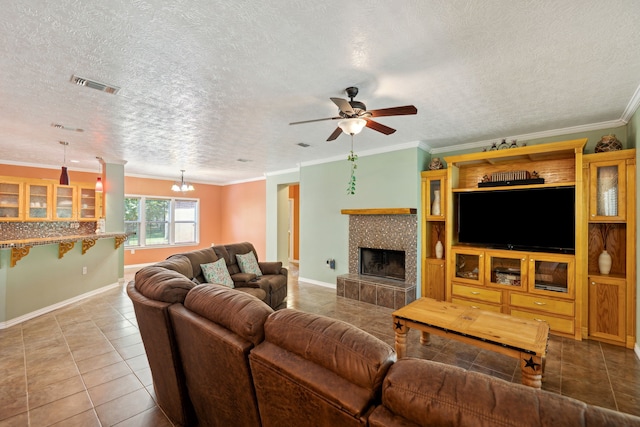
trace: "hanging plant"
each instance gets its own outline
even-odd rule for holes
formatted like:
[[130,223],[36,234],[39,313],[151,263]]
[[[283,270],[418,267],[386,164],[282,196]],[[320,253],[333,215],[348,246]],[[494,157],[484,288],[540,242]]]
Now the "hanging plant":
[[355,193],[356,180],[355,171],[357,169],[357,165],[356,163],[358,156],[353,153],[353,151],[350,151],[350,153],[347,158],[348,161],[351,162],[351,175],[347,190],[347,194],[350,195],[354,195]]

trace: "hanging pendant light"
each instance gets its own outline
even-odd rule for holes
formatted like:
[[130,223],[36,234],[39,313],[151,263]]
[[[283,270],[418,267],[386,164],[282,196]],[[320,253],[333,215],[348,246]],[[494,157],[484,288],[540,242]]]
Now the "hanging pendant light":
[[69,177],[66,165],[66,148],[69,144],[68,142],[64,141],[59,141],[60,144],[63,145],[64,149],[64,158],[63,165],[61,169],[61,173],[59,181],[60,185],[69,185]]
[[102,158],[97,156],[96,159],[98,160],[99,164],[99,175],[96,182],[95,187],[95,192],[98,193],[102,193],[103,191],[103,185],[101,177],[102,173]]
[[180,182],[175,182],[172,186],[172,191],[181,192],[183,192],[194,191],[194,187],[190,184],[185,182],[184,179],[184,174],[185,170],[181,170],[181,178]]

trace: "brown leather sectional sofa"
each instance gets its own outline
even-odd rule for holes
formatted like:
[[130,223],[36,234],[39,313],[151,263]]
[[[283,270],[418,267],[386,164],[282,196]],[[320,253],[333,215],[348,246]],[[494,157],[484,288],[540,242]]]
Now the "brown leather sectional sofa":
[[286,308],[276,311],[252,294],[218,285],[207,284],[197,285],[178,270],[187,268],[183,258],[172,257],[163,263],[140,270],[127,289],[133,303],[152,373],[157,402],[174,424],[185,426],[398,426],[584,426],[640,426],[640,418],[589,405],[573,399],[431,361],[408,358],[398,360],[392,347],[354,326],[331,318]]

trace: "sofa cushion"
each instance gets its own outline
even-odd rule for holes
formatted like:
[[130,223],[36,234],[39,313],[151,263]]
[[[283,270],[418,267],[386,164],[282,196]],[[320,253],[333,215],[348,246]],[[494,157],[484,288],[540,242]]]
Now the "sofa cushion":
[[251,297],[246,293],[217,286],[201,285],[192,289],[185,299],[184,306],[189,310],[233,332],[248,341],[256,345],[264,340],[264,331],[263,324],[267,318],[274,310],[258,299]]
[[234,287],[234,283],[230,276],[224,259],[220,259],[214,262],[200,265],[202,271],[205,278],[208,283],[212,283],[219,284],[232,288]]
[[182,254],[178,254],[169,257],[165,260],[158,263],[154,264],[154,266],[163,267],[177,272],[182,274],[189,279],[191,279],[194,277],[192,265],[188,257]]
[[225,257],[227,261],[227,267],[231,275],[241,272],[236,258],[236,254],[246,254],[249,252],[253,252],[257,261],[258,257],[253,245],[249,242],[244,242],[240,243],[236,243],[224,245],[226,255]]
[[142,268],[136,273],[134,281],[136,289],[144,296],[150,299],[167,303],[182,303],[188,293],[195,285],[192,281],[178,272],[154,265]]
[[258,264],[260,269],[263,274],[268,275],[270,275],[287,274],[282,272],[282,262],[259,262]]
[[205,281],[200,265],[209,263],[217,261],[219,257],[216,254],[211,247],[202,249],[183,253],[177,255],[182,255],[186,257],[190,260],[192,266],[193,272],[193,277],[196,277],[200,283],[206,282]]
[[318,315],[286,308],[275,312],[270,316],[265,324],[265,332],[268,341],[307,360],[333,372],[352,383],[367,389],[378,390],[389,367],[396,359],[396,353],[389,345],[364,331],[342,321]]
[[249,252],[245,254],[236,254],[237,262],[242,273],[246,273],[253,274],[257,277],[261,276],[262,274],[256,258],[253,252]]

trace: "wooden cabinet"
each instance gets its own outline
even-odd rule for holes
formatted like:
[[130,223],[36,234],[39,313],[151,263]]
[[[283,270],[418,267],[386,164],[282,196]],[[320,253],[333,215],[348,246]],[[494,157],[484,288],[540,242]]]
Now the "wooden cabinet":
[[446,184],[447,173],[445,169],[425,171],[421,173],[421,181],[422,203],[421,209],[422,215],[422,275],[421,292],[422,296],[428,296],[440,300],[445,300],[445,288],[446,264],[444,260],[445,236],[445,222],[447,207]]
[[24,217],[23,204],[21,200],[23,192],[23,183],[8,179],[0,179],[0,221],[18,221],[23,220]]
[[[582,340],[583,292],[587,272],[577,266],[577,262],[585,257],[586,239],[584,227],[588,213],[581,208],[584,203],[582,152],[587,140],[581,139],[502,150],[466,154],[444,157],[447,164],[445,226],[446,256],[447,261],[446,296],[448,301],[546,322],[553,333]],[[458,214],[459,193],[489,192],[553,188],[574,188],[575,200],[575,253],[538,252],[535,248],[516,250],[511,244],[498,248],[480,245],[459,243]],[[532,209],[532,206],[504,206],[504,215],[494,221],[522,221],[518,213],[520,209]],[[520,176],[543,178],[545,180],[512,178],[516,183],[502,178],[492,182],[490,177]],[[525,221],[521,227],[528,227]]]
[[97,220],[101,215],[101,198],[102,194],[95,191],[95,186],[78,185],[78,203],[77,208],[78,216],[77,220]]
[[441,301],[445,300],[445,259],[426,258],[423,267],[423,296],[435,299]]
[[589,337],[601,339],[606,341],[625,342],[626,328],[625,322],[626,316],[625,306],[626,296],[626,280],[619,278],[612,278],[601,276],[589,276]]
[[[589,213],[585,230],[587,234],[588,250],[586,262],[588,296],[585,328],[590,338],[631,348],[635,345],[636,323],[636,251],[635,247],[636,231],[636,184],[635,149],[584,155],[584,179],[585,191],[589,196],[586,201],[585,206]],[[601,256],[610,258],[610,267],[606,270],[599,262]]]
[[42,179],[33,179],[10,177],[0,177],[0,222],[5,221],[95,221],[101,216],[102,204],[102,194],[95,191],[95,185],[88,183],[81,183],[73,185],[60,185],[53,181]]
[[54,219],[71,221],[76,219],[77,212],[76,203],[76,186],[58,185],[54,185]]
[[51,220],[52,216],[52,205],[51,200],[52,188],[51,184],[40,182],[27,182],[25,184],[25,220],[30,221],[40,221]]

